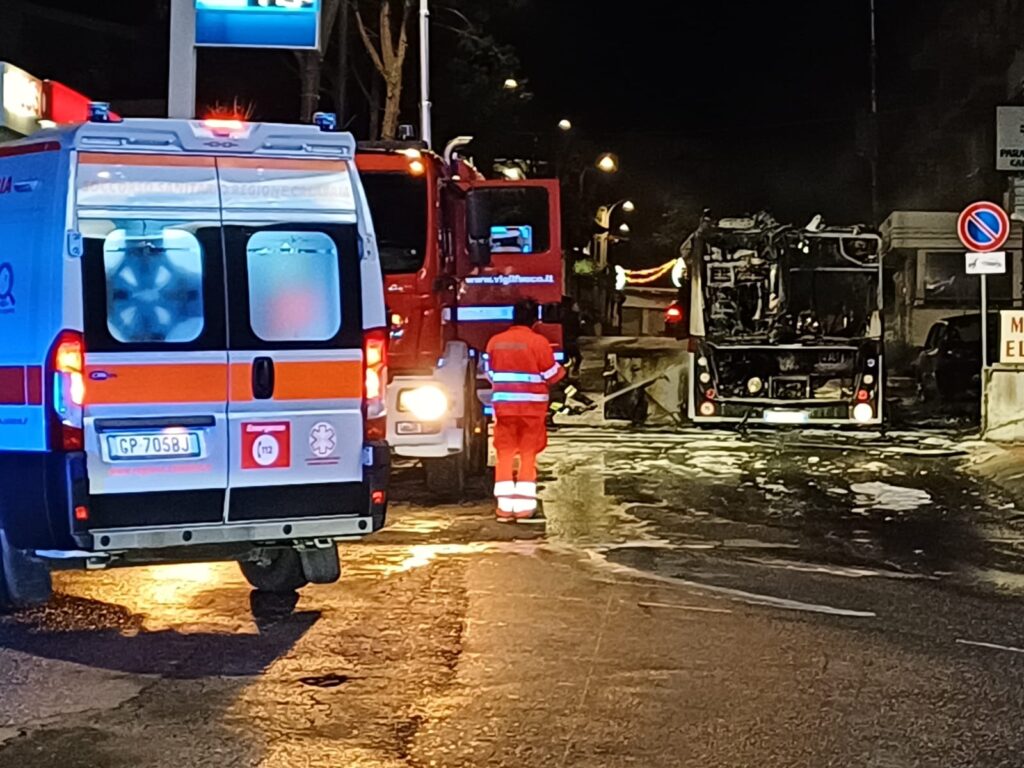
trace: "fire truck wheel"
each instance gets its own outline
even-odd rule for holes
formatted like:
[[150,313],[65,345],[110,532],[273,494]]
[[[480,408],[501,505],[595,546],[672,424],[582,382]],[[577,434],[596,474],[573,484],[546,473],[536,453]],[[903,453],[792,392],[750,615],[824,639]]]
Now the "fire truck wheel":
[[426,459],[423,463],[428,491],[437,496],[447,499],[451,498],[456,499],[461,497],[465,488],[466,474],[466,454],[465,450],[457,454],[442,458]]
[[52,581],[49,569],[45,564],[10,546],[4,533],[0,529],[0,610],[20,609],[45,604],[52,595]]
[[488,443],[487,422],[481,406],[479,407],[475,388],[471,391],[470,409],[466,416],[467,430],[467,443],[466,450],[468,459],[467,473],[473,477],[480,477],[484,475],[487,469],[488,451]]
[[331,584],[339,581],[341,574],[341,567],[337,547],[333,546],[328,548],[306,549],[299,552],[304,575],[311,584]]
[[240,562],[240,567],[243,575],[253,588],[260,591],[276,594],[286,594],[294,592],[308,584],[309,580],[305,574],[299,553],[294,548],[284,548],[280,549],[260,550],[254,560]]

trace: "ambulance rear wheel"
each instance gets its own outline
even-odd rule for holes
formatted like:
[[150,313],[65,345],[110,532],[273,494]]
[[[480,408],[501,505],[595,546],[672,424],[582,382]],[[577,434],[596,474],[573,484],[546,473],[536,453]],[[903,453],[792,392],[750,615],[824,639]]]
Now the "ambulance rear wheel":
[[46,604],[52,596],[52,581],[49,569],[45,564],[14,548],[10,545],[4,532],[0,529],[0,610],[16,610]]
[[331,584],[339,581],[341,574],[341,566],[337,546],[327,548],[306,549],[299,552],[304,575],[313,584]]
[[262,550],[254,560],[240,562],[240,568],[244,577],[254,589],[274,594],[289,594],[309,585],[309,580],[306,576],[299,553],[294,548],[281,548],[283,549]]

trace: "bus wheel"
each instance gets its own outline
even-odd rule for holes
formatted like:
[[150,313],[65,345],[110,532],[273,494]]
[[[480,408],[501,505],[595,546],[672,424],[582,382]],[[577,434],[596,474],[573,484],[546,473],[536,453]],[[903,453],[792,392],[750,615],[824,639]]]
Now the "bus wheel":
[[327,548],[305,549],[299,552],[303,573],[310,583],[317,584],[331,584],[339,581],[341,574],[340,562],[337,547],[332,546]]
[[50,571],[46,564],[11,546],[8,541],[4,531],[0,528],[0,609],[21,609],[46,604],[52,596],[52,583]]
[[260,591],[276,594],[289,594],[307,585],[309,581],[305,574],[299,553],[293,548],[260,550],[254,560],[239,562],[242,574],[253,588]]

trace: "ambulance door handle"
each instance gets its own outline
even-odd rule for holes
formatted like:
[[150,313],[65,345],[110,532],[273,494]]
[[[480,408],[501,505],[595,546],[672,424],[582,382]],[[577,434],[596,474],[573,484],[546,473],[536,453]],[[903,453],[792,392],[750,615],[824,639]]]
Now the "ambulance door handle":
[[254,397],[259,400],[264,400],[271,399],[274,393],[275,377],[274,363],[272,359],[268,357],[260,357],[253,360],[252,375],[252,388]]

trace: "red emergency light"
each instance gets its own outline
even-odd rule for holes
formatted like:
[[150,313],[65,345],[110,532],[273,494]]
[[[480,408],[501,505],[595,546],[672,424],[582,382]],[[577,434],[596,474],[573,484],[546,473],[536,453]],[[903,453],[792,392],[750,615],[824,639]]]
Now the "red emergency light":
[[[89,105],[94,100],[57,81],[45,80],[43,84],[42,113],[39,119],[51,121],[59,125],[65,124],[82,123],[89,121]],[[110,113],[111,120],[120,120],[120,116]]]

